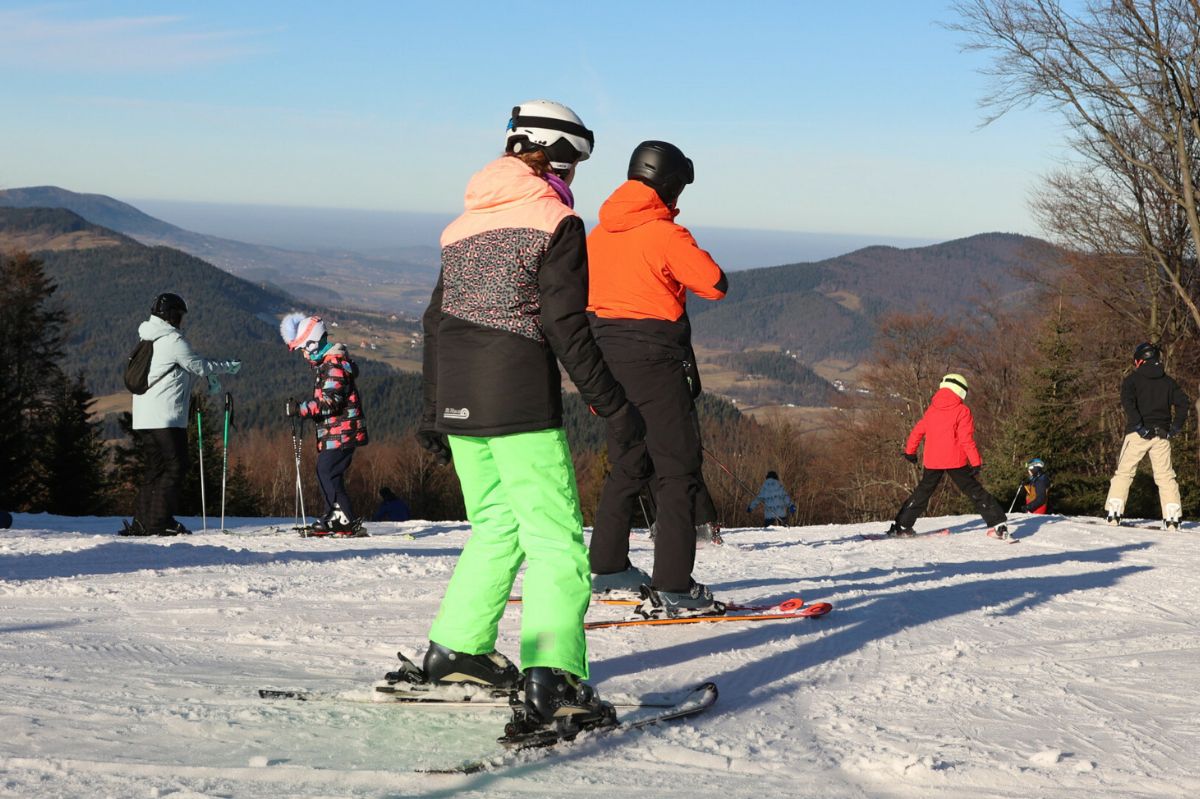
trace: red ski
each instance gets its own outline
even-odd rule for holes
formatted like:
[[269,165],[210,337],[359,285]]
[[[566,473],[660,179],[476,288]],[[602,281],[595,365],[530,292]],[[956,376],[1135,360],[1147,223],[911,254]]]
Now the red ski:
[[885,540],[896,539],[903,540],[917,537],[934,536],[947,536],[951,535],[951,531],[947,528],[942,530],[921,532],[911,536],[895,536],[884,534],[880,534],[864,533],[859,535],[860,539],[865,540]]
[[[751,611],[755,612],[774,611],[785,613],[796,611],[804,606],[804,600],[800,597],[793,597],[779,603],[767,605],[763,604],[755,604],[751,605],[734,603],[723,603],[726,610],[737,611]],[[636,606],[642,604],[643,600],[637,599],[610,599],[593,597],[592,604],[619,606]],[[509,604],[522,604],[522,596],[511,596],[508,600]]]
[[590,630],[617,627],[730,622],[755,622],[792,619],[823,616],[832,610],[832,604],[821,602],[789,612],[737,612],[718,615],[679,617],[660,617],[607,621],[585,622],[584,628]]

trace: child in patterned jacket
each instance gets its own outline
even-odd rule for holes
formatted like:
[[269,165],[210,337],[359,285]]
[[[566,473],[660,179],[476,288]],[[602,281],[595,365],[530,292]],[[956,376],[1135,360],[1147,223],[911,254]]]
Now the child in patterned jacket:
[[368,439],[361,398],[356,383],[358,370],[343,344],[330,343],[321,317],[294,313],[282,319],[280,333],[290,350],[302,352],[315,374],[313,399],[295,404],[289,401],[286,415],[313,419],[316,424],[318,454],[316,467],[318,480],[327,508],[326,515],[312,524],[311,532],[316,535],[362,536],[362,520],[354,515],[350,498],[345,487],[345,476],[357,447],[367,445]]

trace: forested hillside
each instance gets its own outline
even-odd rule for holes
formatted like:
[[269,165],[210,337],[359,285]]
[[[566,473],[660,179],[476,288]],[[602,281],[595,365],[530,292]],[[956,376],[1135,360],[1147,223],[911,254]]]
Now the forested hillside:
[[870,348],[880,317],[887,313],[923,311],[938,314],[977,314],[981,302],[1013,302],[1029,292],[1031,284],[1023,270],[1059,269],[1057,251],[1042,240],[994,232],[921,248],[870,247],[820,262],[792,264],[733,273],[728,295],[722,302],[690,302],[689,309],[697,339],[710,346],[737,349],[773,345],[798,353],[802,361],[809,364],[833,357],[860,360]]
[[0,250],[9,252],[24,251],[87,249],[134,244],[133,240],[123,235],[91,223],[72,212],[48,208],[0,209]]

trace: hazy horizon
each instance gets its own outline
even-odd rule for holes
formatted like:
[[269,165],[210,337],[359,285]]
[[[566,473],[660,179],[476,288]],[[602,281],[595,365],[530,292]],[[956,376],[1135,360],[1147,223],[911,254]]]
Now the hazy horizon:
[[[165,200],[131,198],[121,200],[160,220],[194,232],[243,242],[296,250],[347,250],[367,254],[412,247],[437,247],[441,230],[456,214],[449,213],[394,211]],[[729,271],[827,259],[869,246],[921,247],[947,240],[928,237],[858,233],[854,234],[811,231],[788,231],[696,225],[688,226],[701,246]],[[596,223],[594,218],[583,217],[589,229]],[[678,221],[687,226],[686,209]]]

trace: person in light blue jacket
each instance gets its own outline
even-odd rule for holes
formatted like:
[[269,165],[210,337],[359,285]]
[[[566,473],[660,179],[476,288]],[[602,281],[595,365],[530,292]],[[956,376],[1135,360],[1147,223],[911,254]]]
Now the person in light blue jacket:
[[140,340],[153,341],[153,355],[147,379],[149,387],[145,393],[133,396],[132,415],[134,434],[143,452],[145,470],[135,505],[134,521],[121,532],[127,535],[175,535],[191,532],[173,516],[178,508],[182,480],[188,465],[187,442],[188,398],[194,376],[207,377],[213,394],[221,390],[215,374],[236,374],[242,365],[238,360],[208,360],[196,355],[179,330],[188,307],[178,294],[164,293],[155,298],[150,318],[138,327]]
[[752,512],[757,505],[762,505],[764,513],[764,521],[766,525],[787,526],[787,519],[796,509],[775,471],[769,471],[759,492],[747,508],[747,512]]

